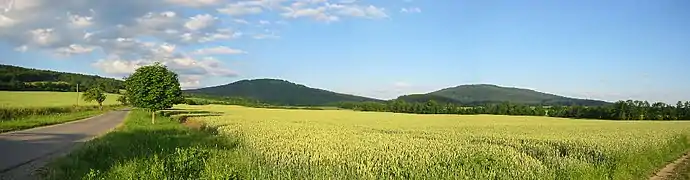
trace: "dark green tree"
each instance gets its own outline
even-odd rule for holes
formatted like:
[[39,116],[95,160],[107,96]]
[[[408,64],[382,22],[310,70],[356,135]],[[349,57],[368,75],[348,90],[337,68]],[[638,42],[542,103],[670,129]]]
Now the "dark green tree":
[[126,78],[125,83],[127,99],[132,106],[146,109],[152,113],[152,124],[155,124],[155,112],[161,110],[169,108],[180,101],[182,94],[177,74],[169,70],[163,65],[159,63],[155,63],[155,64],[138,68],[133,74]]
[[106,97],[106,96],[103,90],[102,91],[100,87],[93,87],[95,88],[91,88],[85,92],[84,93],[82,96],[83,99],[87,102],[96,101],[99,105],[99,109],[102,109],[102,103],[105,101]]
[[124,95],[119,97],[118,97],[117,101],[121,103],[123,105],[128,105],[127,97]]

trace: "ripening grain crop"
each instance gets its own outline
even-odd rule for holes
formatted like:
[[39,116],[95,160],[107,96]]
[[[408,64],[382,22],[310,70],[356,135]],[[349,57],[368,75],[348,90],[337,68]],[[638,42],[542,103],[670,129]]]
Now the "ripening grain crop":
[[[98,105],[96,101],[89,102],[85,102],[82,97],[80,91],[79,95],[75,92],[59,92],[37,91],[0,91],[0,107],[59,107],[76,105],[78,100],[79,106],[94,106]],[[115,105],[120,104],[116,99],[121,95],[114,94],[106,94],[107,98],[103,103],[103,105]]]
[[581,120],[541,117],[500,116],[488,115],[423,115],[337,110],[324,110],[320,111],[248,108],[244,107],[211,105],[207,106],[180,106],[184,108],[223,112],[223,116],[213,116],[196,118],[215,128],[223,135],[240,138],[247,153],[251,158],[250,177],[258,178],[319,179],[645,179],[668,161],[675,159],[689,148],[690,122],[664,122]]

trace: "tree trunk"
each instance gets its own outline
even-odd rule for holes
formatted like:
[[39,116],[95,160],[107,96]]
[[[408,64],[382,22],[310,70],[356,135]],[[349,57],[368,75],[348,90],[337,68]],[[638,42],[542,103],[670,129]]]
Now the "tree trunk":
[[152,111],[152,124],[155,124],[155,111]]
[[103,103],[99,102],[99,110],[102,110],[102,104]]

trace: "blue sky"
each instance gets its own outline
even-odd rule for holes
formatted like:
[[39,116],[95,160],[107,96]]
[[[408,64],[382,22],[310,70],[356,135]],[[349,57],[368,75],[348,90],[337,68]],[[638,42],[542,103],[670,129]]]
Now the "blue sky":
[[162,61],[180,74],[183,85],[188,88],[225,84],[243,79],[276,78],[334,91],[387,99],[410,93],[424,93],[452,86],[483,83],[525,88],[567,96],[608,100],[637,99],[674,103],[678,100],[690,100],[690,47],[690,1],[678,0],[654,1],[591,0],[571,1],[532,0],[526,1],[443,1],[397,0],[393,1],[337,0],[255,0],[235,1],[213,0],[151,0],[91,1],[73,0],[57,3],[50,0],[17,0],[0,18],[0,63],[30,67],[117,77],[122,77],[135,68],[155,61]]

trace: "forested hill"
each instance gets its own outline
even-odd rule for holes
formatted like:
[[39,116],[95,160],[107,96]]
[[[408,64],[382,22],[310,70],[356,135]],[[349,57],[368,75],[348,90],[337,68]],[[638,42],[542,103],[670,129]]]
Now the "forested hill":
[[122,80],[91,75],[87,75],[72,73],[60,72],[27,68],[0,64],[0,90],[23,91],[76,91],[76,85],[78,82],[80,91],[85,90],[96,85],[99,85],[103,87],[105,91],[112,93],[116,93],[125,86]]
[[435,95],[429,94],[411,94],[409,95],[405,95],[401,96],[394,100],[398,100],[413,103],[426,103],[430,101],[433,101],[440,104],[455,104],[459,105],[463,103],[459,101],[454,99],[442,96]]
[[440,90],[426,94],[432,98],[442,97],[454,100],[460,104],[466,104],[470,105],[474,104],[491,103],[506,102],[522,104],[539,105],[572,105],[595,106],[605,105],[610,103],[604,101],[583,99],[570,98],[546,93],[538,92],[533,90],[499,86],[486,84],[476,84],[474,85],[463,85]]
[[185,90],[186,93],[230,97],[241,97],[254,99],[262,102],[279,105],[313,106],[326,105],[331,105],[338,102],[348,101],[351,102],[376,101],[381,101],[381,100],[345,94],[337,93],[320,89],[313,88],[283,80],[273,79],[256,79],[252,80],[243,80],[228,84],[219,86],[203,88],[191,90]]

